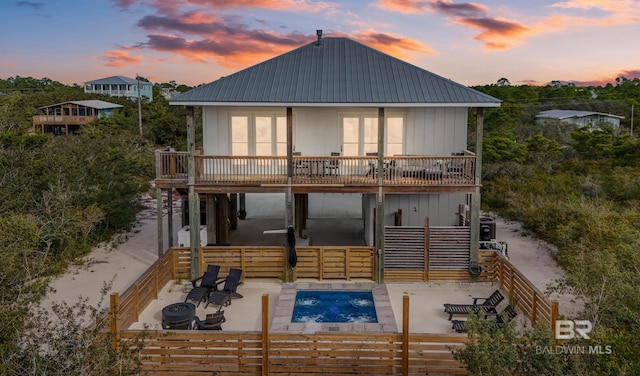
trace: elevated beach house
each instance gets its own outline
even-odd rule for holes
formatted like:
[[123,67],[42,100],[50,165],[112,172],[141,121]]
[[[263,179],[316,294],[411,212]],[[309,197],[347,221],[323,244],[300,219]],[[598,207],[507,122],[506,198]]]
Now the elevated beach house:
[[574,125],[579,128],[589,127],[595,129],[600,129],[608,126],[617,131],[620,126],[620,121],[625,117],[611,114],[589,111],[565,110],[554,109],[540,112],[536,116],[536,122],[542,125],[552,123],[558,123]]
[[121,105],[99,100],[81,100],[61,103],[40,107],[37,115],[34,115],[32,119],[34,132],[47,133],[58,135],[64,135],[78,132],[82,126],[90,123],[99,118],[105,118],[111,116],[114,110],[124,107]]
[[[410,275],[423,280],[435,279],[444,273],[462,280],[478,273],[478,241],[483,108],[501,106],[499,100],[349,39],[325,37],[318,31],[318,39],[304,46],[171,98],[170,104],[187,108],[188,151],[158,151],[156,187],[160,196],[175,189],[188,199],[188,221],[197,229],[206,220],[206,230],[190,231],[190,245],[193,264],[205,232],[208,244],[222,245],[226,243],[229,219],[243,218],[242,193],[284,193],[285,228],[291,228],[300,242],[306,226],[309,194],[351,194],[361,203],[364,240],[375,263],[375,280]],[[202,109],[202,150],[196,150],[195,144],[194,107]],[[474,153],[468,150],[467,130],[470,118],[477,128]],[[159,251],[165,247],[159,239]]]
[[84,92],[88,94],[100,94],[118,97],[126,97],[133,100],[137,100],[139,98],[149,101],[153,101],[153,96],[152,83],[123,76],[113,76],[85,82],[84,85]]

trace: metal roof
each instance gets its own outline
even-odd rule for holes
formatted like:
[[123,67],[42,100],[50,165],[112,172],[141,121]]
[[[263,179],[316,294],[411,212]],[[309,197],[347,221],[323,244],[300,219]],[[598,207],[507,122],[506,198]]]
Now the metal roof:
[[83,100],[79,101],[69,101],[47,106],[43,106],[38,109],[41,109],[58,106],[69,103],[74,104],[81,106],[97,109],[110,109],[124,107],[121,105],[112,103],[100,100]]
[[347,38],[323,38],[319,42],[314,42],[171,98],[170,104],[205,105],[259,105],[264,106],[305,105],[327,106],[331,105],[388,106],[449,106],[460,105],[480,107],[496,107],[500,105],[500,100],[422,69]]
[[[103,78],[95,80],[85,82],[85,84],[123,84],[136,85],[138,84],[138,80],[130,78],[123,76],[113,76],[111,77]],[[140,81],[141,86],[143,84],[152,85],[148,82],[144,81]]]
[[570,118],[591,116],[595,115],[599,115],[622,119],[625,117],[616,115],[604,113],[588,111],[566,110],[546,110],[548,111],[543,111],[537,114],[535,118],[547,118],[561,120]]

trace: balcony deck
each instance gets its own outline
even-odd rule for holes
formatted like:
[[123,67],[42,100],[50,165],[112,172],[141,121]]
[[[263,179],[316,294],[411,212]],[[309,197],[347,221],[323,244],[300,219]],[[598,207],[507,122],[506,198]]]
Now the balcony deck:
[[[384,167],[381,174],[383,191],[387,193],[473,193],[477,188],[474,177],[475,171],[475,155],[470,154],[459,156],[434,157],[420,156],[397,156],[384,158]],[[197,191],[214,193],[251,192],[284,192],[289,188],[287,174],[288,169],[286,157],[255,157],[209,156],[195,155],[195,185]],[[293,193],[323,192],[328,193],[375,193],[378,189],[378,162],[375,156],[360,157],[326,156],[293,156],[291,187]],[[188,180],[187,171],[187,152],[173,152],[157,151],[156,156],[156,186],[160,188],[186,188]]]
[[32,117],[34,126],[41,125],[64,125],[69,124],[80,125],[84,125],[88,124],[96,119],[96,116],[75,116],[53,115],[36,115]]

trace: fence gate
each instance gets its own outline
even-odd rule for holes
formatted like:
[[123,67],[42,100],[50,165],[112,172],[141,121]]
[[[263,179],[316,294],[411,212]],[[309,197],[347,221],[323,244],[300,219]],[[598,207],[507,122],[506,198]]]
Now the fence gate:
[[390,281],[399,280],[406,281],[411,280],[422,281],[426,280],[427,261],[426,252],[427,248],[425,227],[397,226],[386,226],[384,240],[384,277],[385,281]]

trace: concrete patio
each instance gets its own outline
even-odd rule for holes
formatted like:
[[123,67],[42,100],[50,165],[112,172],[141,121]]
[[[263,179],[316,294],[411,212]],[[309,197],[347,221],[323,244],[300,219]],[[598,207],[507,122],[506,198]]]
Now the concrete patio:
[[[471,297],[486,297],[496,290],[497,285],[490,283],[385,283],[398,332],[402,327],[402,301],[404,295],[408,295],[410,316],[409,329],[410,333],[454,333],[443,309],[444,303],[471,303]],[[238,287],[238,292],[244,296],[240,299],[233,299],[231,306],[224,307],[226,322],[222,325],[223,331],[261,331],[261,299],[264,294],[269,295],[269,322],[272,324],[283,284],[276,280],[250,280],[246,281]],[[152,330],[161,330],[162,308],[173,303],[184,301],[186,294],[183,282],[169,282],[159,294],[159,298],[151,303],[139,316],[139,321],[131,325],[129,329],[142,329],[146,327]],[[210,306],[206,309],[204,303],[197,307],[197,315],[201,318],[218,310],[218,307]],[[359,283],[373,283],[365,281],[308,281],[298,281],[298,283],[337,283],[344,285]],[[526,319],[518,317],[518,325],[526,325]],[[502,309],[508,302],[503,302],[498,310]]]

